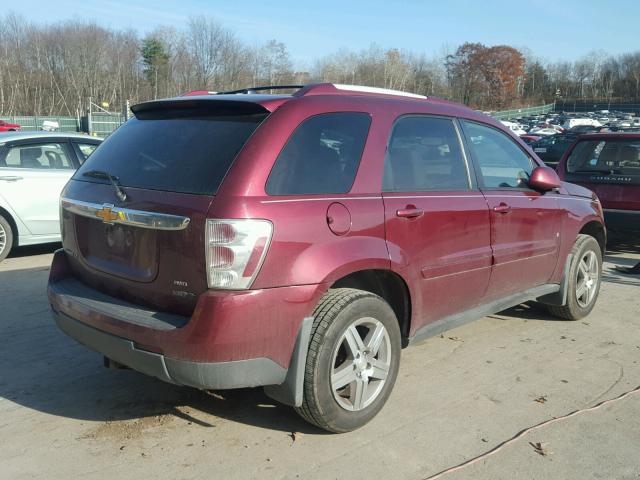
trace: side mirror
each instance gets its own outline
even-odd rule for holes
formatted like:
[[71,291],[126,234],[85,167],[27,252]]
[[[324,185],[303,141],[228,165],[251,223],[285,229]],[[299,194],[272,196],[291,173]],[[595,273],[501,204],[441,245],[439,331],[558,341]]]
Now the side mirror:
[[561,185],[561,181],[555,170],[549,167],[545,166],[535,168],[531,174],[528,182],[530,187],[536,190],[544,192],[559,188]]

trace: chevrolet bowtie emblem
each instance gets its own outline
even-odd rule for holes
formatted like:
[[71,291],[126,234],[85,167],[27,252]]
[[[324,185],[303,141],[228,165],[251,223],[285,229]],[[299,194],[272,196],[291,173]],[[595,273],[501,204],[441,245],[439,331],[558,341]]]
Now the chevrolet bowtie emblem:
[[102,209],[96,211],[95,215],[99,218],[105,223],[112,223],[119,218],[119,214],[112,211],[113,205],[104,205]]

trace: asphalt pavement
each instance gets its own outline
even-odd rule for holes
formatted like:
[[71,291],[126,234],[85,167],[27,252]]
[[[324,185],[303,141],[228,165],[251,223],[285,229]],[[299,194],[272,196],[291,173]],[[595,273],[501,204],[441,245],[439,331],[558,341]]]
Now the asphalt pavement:
[[[102,366],[102,358],[61,333],[50,318],[45,289],[54,246],[20,249],[0,265],[0,479],[103,479],[107,478],[202,479],[296,478],[307,479],[425,479],[494,449],[529,427],[615,398],[640,386],[640,278],[615,273],[612,264],[632,265],[640,259],[640,247],[621,244],[607,255],[600,298],[592,315],[578,322],[557,321],[536,305],[526,305],[492,315],[403,351],[399,378],[389,402],[376,419],[358,431],[340,435],[328,434],[304,423],[292,409],[274,403],[259,389],[207,393],[167,384],[132,371],[109,371]],[[640,391],[590,411],[564,418],[525,434],[469,466],[440,477],[450,479],[640,479]]]

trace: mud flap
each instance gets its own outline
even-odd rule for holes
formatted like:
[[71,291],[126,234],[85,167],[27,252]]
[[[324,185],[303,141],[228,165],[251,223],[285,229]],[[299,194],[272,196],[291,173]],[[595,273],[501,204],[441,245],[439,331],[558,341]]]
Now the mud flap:
[[272,385],[263,387],[266,395],[275,400],[286,405],[298,407],[302,405],[303,397],[303,388],[307,354],[314,317],[305,317],[302,322],[297,336],[294,348],[285,380],[281,385]]

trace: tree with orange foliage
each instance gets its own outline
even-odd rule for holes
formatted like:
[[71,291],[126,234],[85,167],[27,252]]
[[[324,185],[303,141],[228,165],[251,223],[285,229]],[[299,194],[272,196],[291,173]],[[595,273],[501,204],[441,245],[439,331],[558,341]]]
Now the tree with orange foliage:
[[467,104],[483,108],[498,108],[510,105],[520,98],[525,77],[525,61],[523,55],[515,48],[503,45],[490,47],[477,43],[465,43],[456,50],[455,54],[448,56],[445,63],[452,91],[457,99]]

